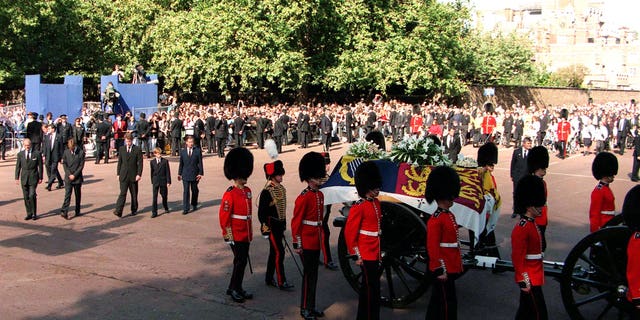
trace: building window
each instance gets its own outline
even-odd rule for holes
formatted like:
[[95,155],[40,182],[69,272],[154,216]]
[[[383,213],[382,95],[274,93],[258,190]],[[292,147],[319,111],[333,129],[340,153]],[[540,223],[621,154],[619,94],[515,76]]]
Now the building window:
[[590,37],[588,38],[587,39],[587,43],[594,43],[594,38]]

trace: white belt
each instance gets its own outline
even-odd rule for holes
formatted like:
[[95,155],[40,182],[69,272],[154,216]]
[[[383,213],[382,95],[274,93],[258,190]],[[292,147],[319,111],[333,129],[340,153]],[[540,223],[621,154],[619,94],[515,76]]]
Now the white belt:
[[525,258],[529,260],[536,260],[541,259],[543,258],[543,254],[527,254]]
[[359,233],[365,235],[375,237],[377,237],[381,234],[378,232],[376,232],[364,230],[360,230]]
[[233,214],[230,216],[234,219],[245,220],[249,220],[251,219],[251,215],[239,215]]
[[320,221],[316,221],[304,220],[301,222],[305,225],[314,226],[321,226],[322,224],[322,222]]
[[601,214],[608,215],[615,215],[615,211],[601,211]]
[[440,243],[439,246],[443,248],[456,248],[458,247],[458,243],[456,242],[454,243]]

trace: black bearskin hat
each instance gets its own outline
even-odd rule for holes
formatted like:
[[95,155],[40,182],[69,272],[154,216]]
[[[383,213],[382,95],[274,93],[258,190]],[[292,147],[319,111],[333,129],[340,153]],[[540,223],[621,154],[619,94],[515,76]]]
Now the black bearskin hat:
[[385,138],[384,138],[383,134],[379,131],[371,131],[366,135],[365,140],[371,142],[375,143],[378,147],[379,150],[386,150]]
[[236,147],[238,148],[231,149],[226,156],[224,162],[224,173],[226,178],[230,180],[241,178],[246,180],[253,173],[254,158],[252,154],[248,149],[241,147]]
[[542,178],[532,175],[527,175],[518,181],[514,194],[514,211],[516,214],[525,215],[527,207],[541,207],[545,205],[546,201],[545,187]]
[[488,102],[484,104],[484,108],[487,113],[493,113],[494,111],[494,107],[492,103],[490,102]]
[[331,155],[327,152],[323,152],[320,154],[324,157],[325,165],[327,165],[331,163],[330,156]]
[[276,160],[276,161],[269,163],[264,164],[263,168],[264,170],[266,179],[270,179],[272,177],[285,174],[285,172],[283,164],[281,160]]
[[311,151],[304,155],[300,161],[299,166],[299,175],[301,181],[307,181],[312,178],[320,179],[325,177],[327,173],[326,170],[325,159],[320,153]]
[[477,156],[477,162],[479,167],[483,167],[487,165],[493,165],[497,164],[498,160],[498,149],[495,144],[491,142],[487,142],[478,149]]
[[567,109],[562,109],[560,112],[560,116],[561,118],[567,120],[565,119],[569,119],[568,118],[569,113]]
[[436,200],[453,200],[458,197],[460,190],[460,180],[456,171],[450,167],[444,166],[439,166],[434,168],[428,176],[425,194],[425,199],[430,203]]
[[549,155],[548,151],[545,147],[541,146],[537,146],[530,149],[528,153],[526,161],[527,163],[527,169],[530,174],[533,174],[536,170],[540,169],[544,169],[548,168],[549,164]]
[[376,164],[372,161],[366,161],[358,166],[355,173],[355,183],[358,194],[360,197],[365,198],[368,191],[378,188],[381,188],[382,184],[382,178],[378,168]]
[[604,177],[617,175],[618,171],[618,162],[616,157],[614,154],[607,152],[601,152],[596,155],[593,161],[592,166],[592,173],[595,179],[599,180]]
[[625,223],[631,230],[636,231],[640,231],[640,185],[636,185],[626,194],[623,205],[622,210],[622,215]]

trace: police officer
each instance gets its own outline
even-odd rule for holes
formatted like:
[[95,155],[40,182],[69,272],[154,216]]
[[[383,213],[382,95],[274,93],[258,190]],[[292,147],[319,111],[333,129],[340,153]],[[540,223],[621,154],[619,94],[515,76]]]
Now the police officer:
[[307,183],[307,186],[296,199],[291,223],[293,246],[296,252],[301,255],[304,270],[300,314],[304,319],[311,320],[324,316],[324,313],[315,309],[315,304],[319,257],[321,247],[323,214],[324,208],[324,195],[319,189],[322,180],[326,175],[325,161],[323,156],[316,152],[309,152],[303,156],[299,164],[299,172],[300,180]]
[[605,226],[607,222],[613,218],[615,214],[615,198],[613,193],[609,186],[613,182],[618,170],[618,162],[616,156],[608,152],[601,152],[596,155],[592,164],[592,172],[593,176],[598,182],[591,194],[591,199],[589,211],[590,232],[594,232]]
[[248,261],[249,247],[252,237],[251,219],[252,207],[251,200],[252,196],[250,188],[246,186],[247,180],[253,170],[253,156],[250,151],[245,148],[239,147],[231,150],[225,159],[224,166],[224,172],[226,179],[233,180],[234,185],[228,188],[224,194],[220,208],[219,215],[220,224],[225,242],[229,244],[234,255],[232,276],[226,293],[236,302],[242,303],[247,299],[252,299],[253,295],[245,291],[242,287],[245,269]]
[[622,210],[622,214],[626,225],[632,232],[627,249],[627,268],[626,272],[628,284],[627,298],[635,307],[633,319],[640,319],[640,212],[638,204],[640,203],[640,186],[634,186],[627,194],[625,198]]
[[356,256],[356,264],[362,268],[362,281],[359,296],[357,319],[366,319],[370,320],[379,319],[381,255],[380,245],[381,227],[381,210],[380,203],[377,198],[382,184],[382,178],[378,168],[374,162],[370,161],[360,164],[355,173],[355,183],[358,195],[362,198],[351,207],[344,230],[344,237],[350,254]]
[[535,218],[541,215],[542,208],[546,202],[545,188],[542,179],[530,174],[521,179],[518,184],[514,196],[514,211],[521,216],[521,220],[515,225],[511,235],[512,249],[512,259],[515,272],[515,280],[520,289],[520,304],[515,319],[534,319],[547,320],[548,316],[542,289],[544,282],[544,277],[542,247],[542,241]]

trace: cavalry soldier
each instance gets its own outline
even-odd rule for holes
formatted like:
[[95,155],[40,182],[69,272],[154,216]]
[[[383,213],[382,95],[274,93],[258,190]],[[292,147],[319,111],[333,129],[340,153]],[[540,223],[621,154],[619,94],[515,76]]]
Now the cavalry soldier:
[[326,175],[325,161],[323,156],[316,152],[309,152],[303,156],[299,164],[299,172],[300,180],[306,182],[308,185],[296,199],[291,223],[293,246],[296,252],[301,255],[304,270],[300,314],[305,319],[314,319],[324,316],[324,313],[315,309],[316,288],[318,273],[319,256],[321,247],[324,204],[324,195],[319,189],[321,181]]
[[251,202],[251,189],[246,186],[248,177],[252,174],[253,168],[253,156],[250,151],[245,148],[239,147],[231,150],[225,159],[224,166],[224,173],[226,178],[234,181],[234,185],[227,189],[222,198],[219,214],[219,218],[223,236],[225,242],[229,244],[233,252],[234,257],[233,264],[233,270],[229,286],[226,293],[236,302],[243,302],[247,299],[252,299],[253,295],[247,292],[242,288],[242,284],[244,273],[249,257],[249,246],[252,239],[251,215],[252,211]]
[[[490,194],[495,200],[493,209],[486,217],[487,223],[490,223],[491,214],[500,208],[501,204],[501,197],[497,189],[497,184],[495,178],[492,173],[498,161],[498,147],[492,142],[487,142],[478,149],[477,156],[477,162],[479,167],[478,171],[481,179],[484,194]],[[493,230],[487,233],[485,229],[479,236],[479,247],[485,247],[487,250],[487,254],[494,257],[501,258],[496,243],[495,233]]]
[[633,319],[640,319],[640,214],[638,205],[640,202],[640,186],[634,186],[627,194],[625,198],[622,210],[622,214],[626,225],[632,232],[627,249],[627,268],[626,272],[628,284],[627,298],[635,307]]
[[[270,248],[265,277],[265,281],[267,285],[277,287],[284,291],[294,287],[286,281],[284,270],[284,261],[285,253],[283,244],[286,227],[286,188],[281,184],[285,173],[282,161],[277,160],[273,162],[264,164],[264,170],[266,178],[268,182],[260,194],[258,210],[258,216],[261,223],[261,230],[263,235],[269,239]],[[276,280],[274,280],[274,270],[276,274]]]
[[458,225],[454,215],[449,210],[453,204],[453,200],[458,197],[460,190],[460,182],[458,174],[451,167],[441,166],[432,170],[428,178],[425,193],[426,200],[430,203],[436,200],[437,208],[427,222],[427,233],[426,246],[429,258],[428,268],[434,280],[434,285],[431,299],[427,310],[426,319],[457,319],[457,301],[454,281],[462,273],[463,268],[459,243]]
[[515,280],[520,288],[520,304],[515,319],[537,319],[544,320],[548,319],[547,309],[542,290],[544,279],[542,244],[542,240],[539,229],[535,222],[536,217],[541,216],[542,208],[546,202],[545,189],[543,180],[530,174],[521,179],[518,184],[514,196],[514,211],[522,217],[519,223],[515,225],[511,235],[512,249],[512,259],[515,272]]
[[[548,150],[542,146],[536,146],[530,150],[527,159],[527,166],[529,174],[531,174],[539,178],[543,181],[545,193],[545,198],[547,195],[547,187],[546,183],[543,179],[546,174],[546,171],[549,165],[549,157]],[[539,229],[542,243],[542,252],[546,250],[547,243],[545,234],[548,223],[548,207],[546,203],[542,208],[540,216],[535,218],[535,222]]]
[[557,123],[557,136],[559,147],[559,151],[558,158],[565,159],[567,155],[566,153],[567,143],[569,137],[571,132],[571,125],[569,121],[567,121],[568,117],[568,109],[562,109],[560,113],[561,120]]
[[359,297],[357,319],[379,319],[381,255],[380,243],[381,229],[381,210],[380,203],[377,198],[382,184],[382,178],[378,168],[374,162],[370,161],[361,164],[357,169],[355,175],[355,183],[358,195],[362,198],[351,207],[344,230],[344,237],[350,254],[357,257],[356,264],[361,266],[363,274]]
[[605,226],[607,222],[613,218],[615,214],[615,198],[613,193],[608,184],[613,182],[618,170],[618,162],[616,156],[608,152],[601,152],[596,155],[592,164],[592,173],[595,179],[600,180],[591,194],[591,200],[589,212],[590,232],[592,233],[600,229]]

